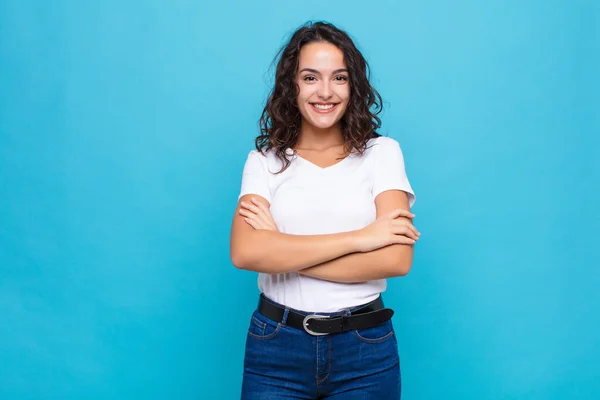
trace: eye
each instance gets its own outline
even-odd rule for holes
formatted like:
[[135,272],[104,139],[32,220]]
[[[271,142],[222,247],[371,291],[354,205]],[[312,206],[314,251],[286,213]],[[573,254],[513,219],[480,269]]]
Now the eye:
[[348,77],[344,75],[340,75],[340,76],[335,77],[336,81],[343,82],[348,80]]
[[313,82],[316,78],[313,76],[308,75],[310,76],[305,76],[303,79],[304,81],[309,82]]

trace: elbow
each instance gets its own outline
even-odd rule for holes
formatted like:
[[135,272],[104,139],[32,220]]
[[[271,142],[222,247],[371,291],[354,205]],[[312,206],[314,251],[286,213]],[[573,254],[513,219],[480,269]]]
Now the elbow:
[[394,276],[398,277],[402,277],[407,275],[410,272],[411,268],[411,263],[409,262],[401,262],[394,266],[394,271],[393,269]]
[[394,257],[391,258],[393,261],[390,266],[390,273],[391,277],[399,277],[406,276],[410,271],[412,266],[413,256],[413,250],[412,246],[406,246],[400,245],[394,248],[395,252]]
[[254,235],[247,235],[243,237],[232,235],[230,242],[230,258],[231,262],[236,269],[245,270],[254,270],[256,264],[256,260],[260,259],[260,255],[257,250],[261,248],[254,239]]
[[231,252],[230,255],[230,259],[233,266],[237,269],[238,269],[242,270],[247,269],[247,264],[245,260],[241,255],[237,253]]
[[230,254],[230,258],[232,263],[235,268],[242,270],[252,270],[253,266],[253,263],[251,259],[250,255],[242,251],[231,249]]
[[269,272],[268,264],[265,263],[265,255],[258,247],[250,246],[233,246],[230,251],[230,258],[231,262],[236,269],[257,272]]
[[252,229],[245,232],[239,233],[232,232],[229,245],[230,261],[236,269],[258,272],[262,272],[265,257],[269,254],[269,249],[268,245],[270,238],[270,231],[264,230],[256,230]]

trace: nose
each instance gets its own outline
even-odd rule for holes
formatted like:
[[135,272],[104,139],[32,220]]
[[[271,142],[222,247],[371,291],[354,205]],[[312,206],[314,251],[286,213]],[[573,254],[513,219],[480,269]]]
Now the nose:
[[327,80],[326,79],[321,81],[322,83],[320,86],[318,94],[320,98],[324,99],[328,99],[332,97],[332,92],[331,83]]

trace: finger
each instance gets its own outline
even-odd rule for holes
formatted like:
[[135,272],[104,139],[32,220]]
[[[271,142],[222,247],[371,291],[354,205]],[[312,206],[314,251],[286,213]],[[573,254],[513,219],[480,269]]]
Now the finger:
[[254,212],[258,219],[262,221],[266,224],[271,224],[270,212],[263,207],[257,206],[256,207]]
[[245,217],[253,218],[256,217],[256,214],[246,209],[244,209],[240,208],[239,213],[241,215]]
[[262,221],[254,217],[248,217],[244,218],[245,223],[246,222],[254,228],[254,229],[259,230],[275,230],[268,224],[266,224]]
[[255,205],[244,202],[239,203],[242,207],[247,209],[251,211],[256,214],[258,214],[260,209],[256,206]]
[[256,198],[251,198],[251,201],[263,212],[264,212],[266,218],[272,222],[274,223],[270,209],[270,208],[265,205],[264,202],[261,202],[255,199]]
[[270,229],[277,230],[275,224],[268,218],[262,214],[258,216],[258,218],[261,222],[266,228],[266,229]]
[[273,229],[273,224],[268,221],[265,221],[264,218],[261,218],[261,214],[257,215],[247,210],[240,210],[240,214],[244,217],[244,219],[252,222],[252,226],[256,229],[275,230],[276,232],[277,228]]
[[264,203],[265,202],[258,201],[256,198],[252,197],[251,200],[252,203],[258,207],[266,211],[268,211],[268,209]]
[[417,242],[416,241],[412,239],[405,236],[396,236],[395,241],[396,244],[402,244],[413,245]]
[[263,229],[268,230],[279,231],[274,221],[270,212],[269,208],[261,202],[256,200],[255,198],[251,198],[252,204],[242,201],[240,204],[240,208],[239,212],[242,216],[247,217],[252,224],[255,229]]
[[405,226],[409,228],[415,235],[420,236],[420,233],[416,227],[411,223],[407,221],[403,220],[394,220],[393,222],[393,226]]
[[414,218],[416,216],[409,211],[401,208],[400,208],[392,210],[389,214],[388,212],[387,216],[390,218],[394,219],[400,217]]
[[412,219],[415,217],[415,213],[414,215],[410,210],[400,209],[400,217],[404,217]]
[[256,198],[252,197],[251,200],[252,203],[261,210],[267,214],[271,215],[270,214],[270,209],[263,203],[265,202],[258,201]]
[[260,209],[259,217],[263,219],[263,221],[269,225],[275,229],[273,230],[277,230],[277,228],[269,207],[262,202],[260,202],[254,198],[251,198],[252,202]]
[[248,210],[244,209],[240,209],[239,213],[243,216],[246,222],[250,221],[252,226],[256,229],[260,229],[278,231],[278,230],[274,223],[265,218],[263,212],[258,213],[260,214],[255,214]]
[[255,229],[259,229],[261,228],[257,227],[258,225],[255,221],[249,218],[244,218],[244,221]]
[[239,214],[243,217],[246,222],[251,221],[252,221],[253,224],[257,224],[258,222],[257,216],[251,212],[247,210],[240,209]]
[[405,225],[405,226],[394,226],[392,232],[397,235],[400,235],[408,237],[414,240],[418,240],[418,235],[415,234],[409,227]]

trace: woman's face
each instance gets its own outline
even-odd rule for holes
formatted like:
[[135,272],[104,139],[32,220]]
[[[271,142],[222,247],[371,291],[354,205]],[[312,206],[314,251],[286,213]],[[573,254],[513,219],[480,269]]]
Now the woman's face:
[[349,75],[343,53],[339,48],[329,42],[314,42],[306,45],[301,49],[299,57],[299,64],[296,81],[299,88],[297,100],[297,105],[303,118],[304,122],[320,129],[327,129],[339,123],[346,110],[350,96],[350,88]]

